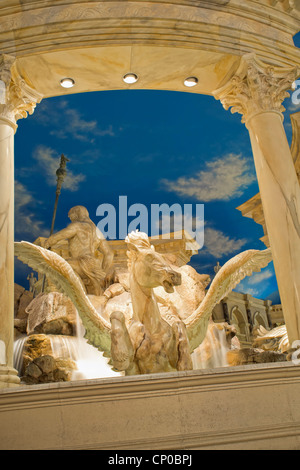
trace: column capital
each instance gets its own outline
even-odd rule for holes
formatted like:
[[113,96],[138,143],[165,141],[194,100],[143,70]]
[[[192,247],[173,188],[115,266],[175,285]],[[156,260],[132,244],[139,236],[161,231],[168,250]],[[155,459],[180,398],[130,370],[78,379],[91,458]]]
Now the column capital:
[[20,76],[16,68],[15,57],[3,53],[0,57],[0,120],[5,122],[16,130],[17,128],[17,119],[26,118],[28,114],[33,114],[36,104],[42,100],[42,95],[28,85],[24,79]]
[[232,113],[238,113],[242,114],[242,122],[247,124],[252,117],[258,114],[266,112],[274,112],[281,115],[286,110],[282,104],[285,99],[290,96],[287,90],[291,89],[293,84],[300,73],[300,68],[297,67],[289,68],[276,67],[268,65],[259,60],[255,54],[245,54],[241,59],[239,67],[233,77],[223,86],[213,93],[215,98],[221,101],[223,106],[227,111],[230,107]]

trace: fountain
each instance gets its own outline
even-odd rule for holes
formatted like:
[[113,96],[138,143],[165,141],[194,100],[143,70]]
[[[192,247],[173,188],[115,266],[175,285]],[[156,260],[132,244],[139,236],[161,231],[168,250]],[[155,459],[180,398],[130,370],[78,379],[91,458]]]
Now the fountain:
[[[76,364],[76,368],[72,374],[71,380],[77,380],[98,378],[120,376],[124,375],[124,373],[115,371],[112,368],[109,364],[109,358],[104,357],[104,354],[90,344],[88,342],[84,337],[85,330],[77,313],[76,332],[76,336],[70,339],[74,353],[73,358]],[[64,341],[69,342],[69,338],[67,336]]]
[[[49,341],[50,351],[53,358],[62,364],[64,360],[74,362],[74,368],[72,368],[69,380],[82,380],[107,377],[122,376],[125,372],[118,372],[113,370],[109,363],[109,358],[104,357],[103,353],[98,350],[94,347],[84,338],[85,330],[77,313],[76,330],[76,336],[58,335],[46,335]],[[224,367],[228,367],[227,353],[233,349],[230,341],[228,341],[228,325],[210,322],[205,339],[198,348],[196,348],[191,356],[194,370]],[[22,336],[14,342],[14,366],[21,376],[24,374],[23,363],[23,358],[26,346],[29,336]],[[31,335],[34,338],[39,335]]]
[[166,258],[155,251],[146,234],[136,231],[126,236],[128,267],[125,281],[120,278],[106,288],[102,295],[87,294],[79,276],[73,270],[70,264],[58,254],[27,242],[15,243],[15,250],[18,257],[35,269],[48,274],[53,284],[52,291],[38,295],[25,310],[28,314],[26,331],[30,338],[16,345],[16,351],[23,351],[25,361],[19,374],[25,373],[27,383],[36,383],[52,381],[67,381],[75,379],[109,377],[117,375],[134,375],[227,366],[226,357],[229,349],[225,331],[231,331],[229,327],[214,324],[211,320],[213,307],[245,277],[267,265],[271,259],[271,251],[248,250],[229,260],[218,272],[206,293],[207,276],[200,275],[190,266],[179,267],[170,264]]
[[109,359],[104,357],[104,354],[88,343],[84,337],[85,331],[77,314],[76,328],[76,332],[75,336],[64,335],[60,334],[40,334],[24,335],[18,338],[14,343],[14,366],[25,383],[31,384],[35,383],[56,381],[83,380],[96,378],[111,377],[123,375],[123,373],[114,371],[108,363]]
[[231,350],[231,346],[227,338],[226,326],[224,324],[220,325],[211,322],[208,328],[206,336],[203,342],[194,351],[192,355],[193,369],[210,369],[229,366],[227,357],[227,353]]

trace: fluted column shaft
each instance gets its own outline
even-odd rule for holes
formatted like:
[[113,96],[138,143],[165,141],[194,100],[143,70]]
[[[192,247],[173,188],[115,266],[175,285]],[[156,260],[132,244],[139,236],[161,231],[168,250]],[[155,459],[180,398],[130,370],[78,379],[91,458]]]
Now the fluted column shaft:
[[275,270],[284,314],[287,327],[290,344],[294,341],[300,339],[300,188],[281,117],[277,114],[272,112],[256,115],[248,122],[248,126],[262,202],[265,219],[272,251]]
[[15,58],[3,54],[0,58],[0,388],[17,386],[20,382],[17,372],[13,367],[14,318],[14,135],[17,128],[16,120],[21,118],[26,117],[28,112],[32,113],[37,103],[42,98],[33,90],[18,76],[14,67]]
[[216,92],[215,97],[220,99],[225,108],[243,114],[243,120],[249,131],[256,171],[265,219],[272,252],[277,281],[290,344],[300,339],[300,188],[290,149],[283,124],[282,105],[283,100],[288,96],[287,90],[290,89],[299,72],[295,69],[277,69],[266,66],[251,54],[244,57],[241,61],[240,67],[233,78],[221,89]]
[[14,314],[14,209],[14,129],[9,125],[7,121],[3,121],[0,116],[0,300],[0,341],[2,341],[2,356],[0,359],[0,387],[16,385],[19,381],[16,372],[13,368]]

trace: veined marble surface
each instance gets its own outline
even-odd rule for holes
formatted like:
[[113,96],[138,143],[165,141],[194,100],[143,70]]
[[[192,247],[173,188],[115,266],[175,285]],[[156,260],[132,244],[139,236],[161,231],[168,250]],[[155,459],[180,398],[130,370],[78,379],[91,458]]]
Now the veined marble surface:
[[[189,76],[199,76],[199,85],[192,90],[196,93],[210,93],[217,88],[236,65],[237,57],[253,51],[263,60],[273,65],[290,66],[300,62],[300,52],[293,44],[293,35],[299,31],[300,6],[291,1],[215,0],[209,2],[192,0],[112,1],[39,0],[34,2],[27,0],[4,1],[1,5],[0,20],[0,43],[2,52],[16,56],[18,69],[29,85],[47,97],[68,93],[77,93],[96,90],[129,88],[122,80],[122,76],[129,71],[139,74],[139,80],[133,88],[164,89],[178,91],[187,91],[182,81]],[[59,86],[60,79],[71,76],[76,81],[76,88],[66,91]]]
[[4,342],[6,346],[6,359],[5,364],[12,366],[13,331],[14,293],[14,247],[13,243],[14,235],[14,161],[13,157],[14,153],[14,132],[12,128],[0,121],[0,173],[1,177],[0,192],[0,278],[0,317],[1,321],[0,334],[0,340]]

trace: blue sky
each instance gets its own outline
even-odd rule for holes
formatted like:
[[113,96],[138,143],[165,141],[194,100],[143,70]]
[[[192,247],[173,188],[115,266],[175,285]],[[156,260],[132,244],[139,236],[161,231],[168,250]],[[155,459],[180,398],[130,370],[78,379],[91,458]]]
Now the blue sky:
[[[224,110],[219,102],[212,97],[188,93],[141,90],[129,90],[76,94],[43,100],[37,107],[33,115],[20,122],[15,141],[15,177],[16,183],[15,206],[15,239],[33,241],[39,236],[47,236],[50,229],[55,196],[56,179],[55,174],[62,152],[69,158],[68,173],[59,202],[55,227],[55,232],[69,224],[67,214],[69,209],[76,204],[87,206],[91,219],[97,224],[101,219],[95,215],[99,204],[110,203],[118,209],[119,196],[127,195],[128,205],[139,203],[146,205],[150,211],[150,204],[195,204],[204,204],[205,216],[204,248],[190,262],[199,272],[213,275],[213,268],[218,260],[222,264],[241,251],[252,248],[261,249],[266,248],[259,239],[263,236],[263,228],[250,219],[244,218],[236,208],[257,193],[258,189],[248,131],[241,122],[241,117]],[[263,271],[242,282],[237,289],[260,298],[267,298],[278,290],[272,263]],[[16,260],[15,273],[15,282],[27,286],[28,269]],[[285,125],[289,141],[291,141],[291,128],[289,114],[297,111],[288,98],[286,104]],[[296,37],[295,44],[300,47],[300,38]]]

